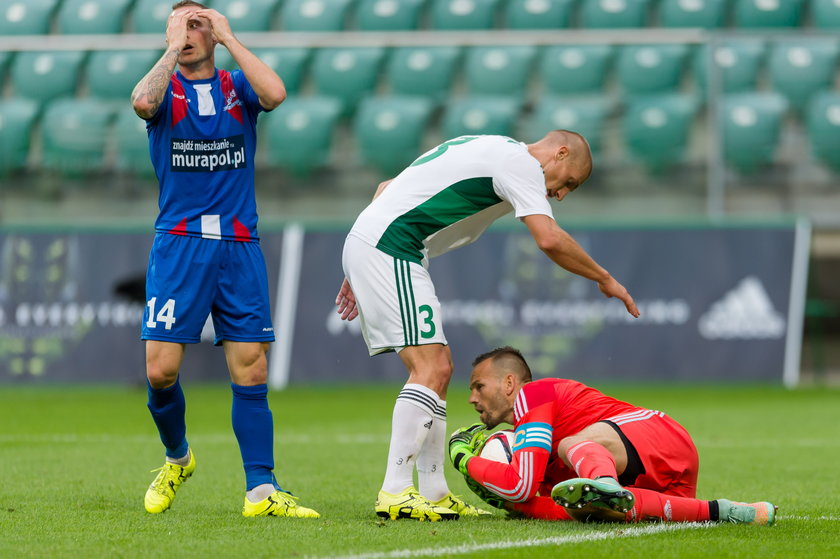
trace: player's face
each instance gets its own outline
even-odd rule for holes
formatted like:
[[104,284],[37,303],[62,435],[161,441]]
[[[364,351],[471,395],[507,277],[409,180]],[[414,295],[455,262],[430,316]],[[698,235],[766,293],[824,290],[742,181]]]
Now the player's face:
[[588,179],[591,172],[591,165],[580,157],[576,158],[572,157],[567,147],[561,147],[550,161],[544,166],[543,171],[546,185],[547,197],[561,201],[570,193]]
[[491,429],[504,422],[512,410],[512,406],[505,392],[504,376],[493,367],[492,359],[488,359],[478,364],[472,371],[470,386],[470,396],[469,401],[479,414],[481,422]]
[[[206,19],[198,16],[189,18],[187,25],[187,41],[178,59],[178,64],[189,65],[194,65],[199,64],[207,60],[213,55],[214,44],[210,22]],[[189,7],[184,7],[180,10],[189,10]]]

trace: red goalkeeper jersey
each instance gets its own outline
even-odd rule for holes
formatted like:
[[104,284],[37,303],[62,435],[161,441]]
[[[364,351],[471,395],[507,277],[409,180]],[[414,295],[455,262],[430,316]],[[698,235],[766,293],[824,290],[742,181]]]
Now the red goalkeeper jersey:
[[509,465],[477,457],[470,460],[468,467],[470,476],[488,489],[510,502],[524,502],[534,497],[545,480],[552,480],[547,489],[559,481],[575,477],[575,472],[566,467],[556,451],[559,442],[566,437],[576,434],[586,427],[598,421],[614,419],[618,416],[653,414],[661,413],[641,408],[605,395],[599,391],[576,381],[565,379],[544,379],[524,384],[515,401],[515,434],[512,460]]

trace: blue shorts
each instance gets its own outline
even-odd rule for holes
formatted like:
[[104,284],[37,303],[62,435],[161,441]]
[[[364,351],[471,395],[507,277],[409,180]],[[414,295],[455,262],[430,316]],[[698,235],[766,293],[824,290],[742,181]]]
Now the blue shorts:
[[259,243],[219,240],[169,234],[156,234],[150,254],[146,278],[146,305],[141,332],[141,339],[183,343],[198,343],[208,314],[212,315],[215,332],[215,344],[220,345],[223,340],[243,342],[270,342],[275,340],[271,317],[265,261]]

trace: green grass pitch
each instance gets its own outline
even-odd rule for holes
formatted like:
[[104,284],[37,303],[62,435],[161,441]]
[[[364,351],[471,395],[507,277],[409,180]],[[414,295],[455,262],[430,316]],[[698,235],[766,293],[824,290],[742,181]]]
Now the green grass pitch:
[[[227,385],[192,385],[186,378],[188,436],[197,458],[197,473],[181,489],[171,510],[159,516],[145,513],[141,499],[164,455],[145,405],[145,389],[120,387],[1,387],[0,396],[0,557],[242,557],[246,558],[345,557],[379,559],[403,557],[568,557],[599,558],[698,557],[823,558],[840,556],[840,391],[825,389],[786,390],[773,387],[601,386],[607,393],[643,406],[665,411],[683,423],[693,435],[701,456],[699,497],[774,501],[780,508],[778,524],[772,528],[729,525],[591,525],[510,520],[500,514],[486,518],[443,523],[381,522],[371,510],[384,471],[391,410],[399,386],[299,388],[269,394],[276,425],[277,473],[281,483],[322,514],[320,520],[244,519],[240,513],[245,490],[241,462],[230,426],[230,393]],[[476,420],[463,387],[454,387],[449,396],[449,430]],[[451,489],[478,504],[457,473],[448,468]]]

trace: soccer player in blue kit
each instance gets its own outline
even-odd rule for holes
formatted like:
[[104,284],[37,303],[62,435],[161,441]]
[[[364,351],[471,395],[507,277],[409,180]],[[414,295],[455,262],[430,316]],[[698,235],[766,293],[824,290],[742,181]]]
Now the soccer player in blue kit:
[[[147,122],[151,157],[160,186],[159,208],[146,279],[146,305],[141,336],[146,342],[148,406],[165,447],[166,461],[145,495],[145,509],[152,514],[168,510],[180,485],[192,475],[197,461],[186,439],[185,398],[177,377],[187,343],[197,343],[208,314],[212,315],[217,345],[223,346],[232,382],[232,426],[240,448],[246,479],[246,494],[242,514],[247,517],[259,516],[320,517],[316,511],[299,505],[296,498],[281,488],[274,477],[273,419],[267,398],[267,349],[274,338],[268,294],[266,267],[259,243],[254,186],[254,160],[257,114],[274,109],[286,98],[282,79],[236,39],[225,16],[194,1],[176,2],[166,28],[167,50],[131,93],[134,111]],[[229,72],[215,69],[214,49],[217,43],[228,49],[241,70]]]

